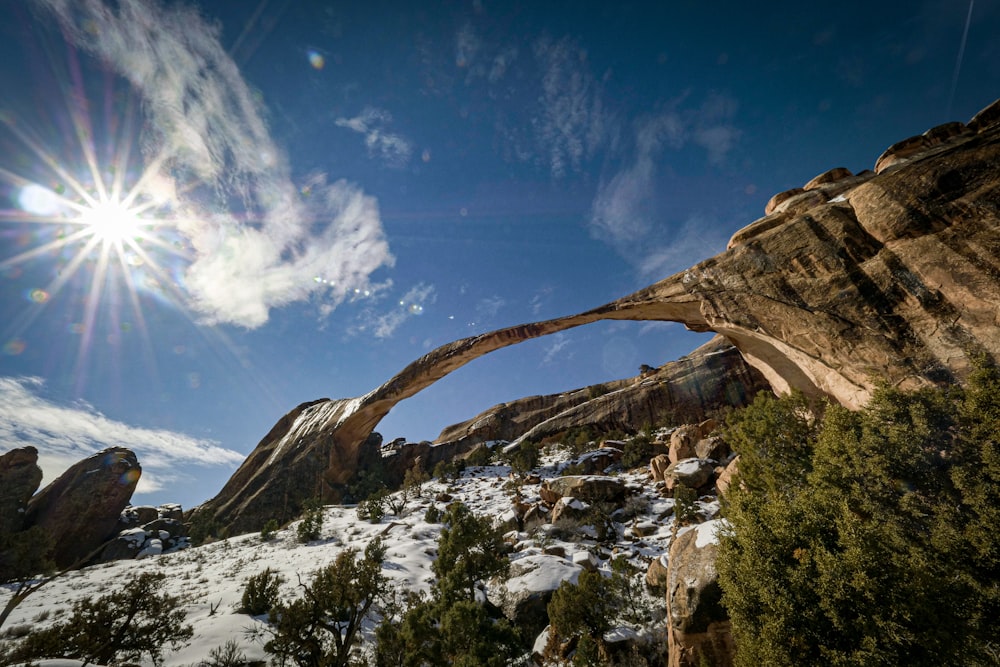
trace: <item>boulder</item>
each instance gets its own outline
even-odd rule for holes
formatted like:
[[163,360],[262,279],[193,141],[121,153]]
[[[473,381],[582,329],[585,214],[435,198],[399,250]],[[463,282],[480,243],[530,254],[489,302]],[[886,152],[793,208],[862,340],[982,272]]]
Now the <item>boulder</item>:
[[701,440],[695,445],[694,452],[694,456],[704,459],[713,459],[718,461],[722,461],[728,458],[730,451],[729,447],[725,441],[720,437],[716,436],[711,436]]
[[843,167],[838,167],[829,170],[818,175],[806,183],[802,189],[806,191],[813,190],[823,185],[837,182],[853,175],[850,170]]
[[698,667],[704,664],[726,667],[733,664],[735,647],[726,610],[722,605],[722,594],[716,568],[718,545],[716,532],[722,525],[722,520],[715,520],[684,529],[671,544],[667,574],[668,642],[668,667]]
[[589,509],[589,506],[576,498],[569,496],[565,496],[558,499],[554,505],[551,514],[551,522],[554,524],[561,519],[577,520],[582,519],[586,516]]
[[765,206],[765,215],[769,215],[775,212],[779,206],[792,198],[802,194],[806,191],[802,188],[794,188],[780,192],[772,196]]
[[716,478],[716,491],[719,496],[724,496],[728,491],[732,483],[733,478],[738,474],[738,468],[739,456],[736,456],[725,468],[721,474]]
[[667,469],[670,467],[671,463],[669,455],[665,454],[660,454],[652,458],[650,462],[650,468],[651,476],[654,482],[662,482]]
[[147,532],[141,528],[132,528],[121,532],[116,538],[106,544],[97,560],[103,562],[131,559],[135,558],[141,550],[147,539]]
[[50,555],[58,567],[67,567],[83,563],[99,555],[98,550],[105,542],[113,537],[121,514],[132,495],[142,470],[133,452],[124,448],[109,448],[73,465],[55,480],[40,491],[28,502],[26,520],[28,525],[42,527],[53,539],[53,547]]
[[593,475],[576,475],[559,477],[543,481],[539,490],[539,494],[543,501],[554,506],[560,498],[570,496],[588,503],[603,502],[618,503],[624,500],[626,493],[626,487],[622,481],[614,477]]
[[697,456],[695,449],[697,443],[705,438],[718,427],[715,420],[709,419],[697,424],[690,424],[678,427],[671,435],[669,451],[670,463],[675,463],[681,460]]
[[648,566],[645,578],[646,585],[651,588],[665,588],[667,583],[668,575],[668,566],[669,560],[667,554],[663,554],[653,559]]
[[538,635],[548,623],[547,606],[554,592],[564,580],[576,584],[583,567],[558,556],[542,554],[533,554],[514,560],[511,564],[509,576],[504,583],[498,580],[490,582],[488,598],[502,609],[505,616],[523,632],[523,636],[529,637]]
[[714,460],[693,458],[688,458],[673,464],[664,472],[665,489],[671,492],[676,486],[681,485],[694,489],[699,489],[706,485],[712,478],[717,464]]
[[38,453],[35,447],[28,446],[13,449],[0,456],[0,536],[18,532],[24,528],[27,503],[38,488],[42,478],[42,469],[37,465]]
[[623,453],[621,449],[603,445],[600,449],[595,450],[582,454],[571,461],[570,465],[579,470],[580,474],[587,475],[603,474],[609,467],[617,463],[621,460]]

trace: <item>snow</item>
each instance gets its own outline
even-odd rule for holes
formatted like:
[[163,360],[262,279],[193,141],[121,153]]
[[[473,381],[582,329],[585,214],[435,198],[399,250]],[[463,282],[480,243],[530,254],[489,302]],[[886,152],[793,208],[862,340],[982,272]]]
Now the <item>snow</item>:
[[[530,554],[515,561],[512,565],[512,575],[506,583],[505,588],[511,594],[532,593],[556,590],[563,581],[577,582],[582,568],[560,557],[546,554]],[[497,600],[502,599],[502,593]]]
[[690,458],[678,462],[674,468],[675,473],[682,476],[689,475],[693,475],[697,473],[703,464],[702,460],[697,458]]
[[719,543],[718,535],[718,531],[723,528],[724,520],[720,519],[715,519],[699,524],[694,528],[697,532],[695,544],[697,548],[703,548],[710,545]]
[[[282,599],[300,596],[299,580],[308,581],[314,571],[334,561],[340,552],[351,547],[361,552],[373,538],[381,536],[387,549],[383,573],[392,579],[397,589],[428,592],[433,581],[432,566],[442,525],[426,523],[423,518],[428,506],[445,507],[432,498],[445,491],[480,516],[501,517],[510,511],[515,484],[509,465],[468,467],[459,479],[445,483],[436,480],[425,485],[423,497],[411,500],[400,517],[389,513],[378,525],[359,520],[354,506],[327,506],[320,539],[305,545],[297,542],[295,521],[275,532],[274,540],[263,542],[259,534],[248,534],[157,556],[151,552],[141,560],[116,561],[71,572],[48,583],[16,608],[4,628],[20,625],[43,627],[65,619],[73,601],[103,595],[143,572],[165,573],[164,592],[179,597],[195,636],[180,650],[164,652],[164,667],[188,666],[209,660],[209,652],[235,640],[248,661],[264,661],[263,641],[253,639],[267,628],[266,619],[238,613],[246,579],[268,567],[283,576]],[[583,560],[591,560],[603,574],[609,574],[612,552],[628,559],[644,573],[651,559],[666,557],[672,533],[673,499],[662,497],[649,479],[648,470],[619,473],[616,478],[637,491],[633,497],[645,503],[640,515],[617,524],[620,538],[612,549],[596,543],[593,530],[585,527],[571,540],[558,539],[547,523],[531,531],[509,534],[508,541],[517,545],[511,557],[513,571],[519,573],[505,585],[510,592],[553,590],[563,581],[577,581]],[[547,450],[536,472],[542,480],[554,477],[569,457],[563,450]],[[524,503],[539,502],[539,484],[520,484],[520,494]],[[715,539],[715,520],[708,528],[697,527],[699,545]],[[322,404],[304,419],[308,422],[331,417],[330,408]],[[717,512],[717,504],[698,501],[699,512],[708,517]],[[0,585],[0,607],[9,599],[12,589]],[[646,535],[625,534],[630,526],[641,524]],[[49,660],[48,667],[70,667],[79,663]],[[127,532],[130,540],[144,539],[142,528]],[[542,553],[543,549],[565,553],[565,557]],[[489,588],[491,598],[503,592]],[[365,635],[370,641],[370,626]]]

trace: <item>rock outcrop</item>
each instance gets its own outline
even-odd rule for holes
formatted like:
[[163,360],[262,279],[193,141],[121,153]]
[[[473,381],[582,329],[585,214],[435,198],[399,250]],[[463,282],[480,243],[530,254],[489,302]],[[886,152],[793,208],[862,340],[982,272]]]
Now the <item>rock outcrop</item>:
[[667,568],[668,641],[668,667],[696,667],[707,664],[723,667],[732,664],[735,648],[727,613],[721,603],[722,594],[715,565],[719,546],[714,532],[720,527],[721,520],[712,520],[681,532],[671,546]]
[[744,360],[737,349],[721,337],[715,337],[687,355],[632,378],[548,396],[535,396],[497,405],[465,422],[450,426],[442,431],[436,442],[481,442],[491,440],[526,440],[541,441],[557,438],[572,428],[587,427],[598,433],[621,431],[635,433],[648,424],[700,422],[708,413],[725,406],[742,406],[758,392],[769,388],[763,377]]
[[70,567],[96,556],[95,551],[114,535],[120,516],[130,499],[141,474],[141,469],[133,452],[124,448],[109,448],[76,463],[29,500],[26,513],[26,525],[41,527],[53,540],[51,558],[58,567]]
[[37,465],[38,453],[36,448],[29,446],[14,449],[0,456],[0,537],[21,531],[25,526],[26,509],[28,501],[38,488],[42,478],[42,469]]
[[1000,355],[1000,101],[981,111],[962,128],[931,130],[923,140],[895,148],[895,162],[851,177],[839,171],[810,181],[808,187],[769,203],[767,216],[734,234],[726,251],[640,291],[584,313],[502,329],[447,344],[418,359],[387,382],[363,397],[305,404],[282,420],[251,454],[220,494],[198,510],[234,532],[258,530],[266,518],[291,519],[310,495],[335,500],[355,473],[369,434],[394,405],[483,354],[517,343],[601,320],[653,320],[681,322],[694,331],[721,333],[778,393],[796,389],[856,408],[868,401],[877,377],[904,388],[964,380],[976,354]]

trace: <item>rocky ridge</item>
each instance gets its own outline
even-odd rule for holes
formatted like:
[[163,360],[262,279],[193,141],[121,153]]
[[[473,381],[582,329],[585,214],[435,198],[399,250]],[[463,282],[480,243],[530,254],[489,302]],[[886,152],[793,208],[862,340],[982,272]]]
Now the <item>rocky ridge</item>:
[[377,424],[393,406],[470,361],[502,347],[604,319],[676,321],[695,331],[713,331],[724,337],[777,393],[796,389],[853,407],[866,403],[877,377],[907,388],[938,382],[962,382],[976,353],[1000,357],[996,302],[1000,296],[1000,180],[1000,100],[983,110],[966,124],[949,124],[893,146],[878,159],[875,171],[852,176],[846,169],[834,169],[808,181],[803,188],[776,196],[767,206],[766,216],[735,233],[726,251],[635,293],[584,313],[507,328],[456,341],[429,352],[364,397],[304,403],[283,418],[255,449],[219,494],[196,513],[234,531],[255,530],[268,518],[290,519],[310,495],[334,501],[376,444],[369,439]]

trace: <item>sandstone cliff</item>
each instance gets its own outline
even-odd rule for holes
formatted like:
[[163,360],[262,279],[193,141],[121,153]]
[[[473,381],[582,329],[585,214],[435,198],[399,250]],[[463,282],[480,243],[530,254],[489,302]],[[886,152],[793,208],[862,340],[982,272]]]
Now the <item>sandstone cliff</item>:
[[447,427],[440,434],[436,442],[478,443],[490,440],[543,440],[556,437],[575,427],[587,427],[596,432],[621,431],[634,434],[647,425],[674,424],[702,421],[710,412],[726,406],[742,406],[758,392],[770,388],[762,376],[744,360],[737,349],[719,335],[686,356],[633,378],[605,383],[599,387],[584,388],[555,395],[529,397],[495,406],[467,421]]
[[268,518],[290,519],[311,494],[333,499],[354,474],[366,439],[391,407],[479,356],[516,343],[604,319],[677,321],[694,330],[719,332],[779,392],[795,388],[855,407],[865,403],[878,376],[902,386],[961,381],[970,368],[970,356],[981,352],[1000,359],[1000,310],[1000,100],[965,124],[949,124],[893,146],[877,160],[876,171],[853,176],[841,168],[824,173],[798,189],[777,195],[768,205],[765,217],[735,234],[726,251],[631,295],[581,314],[508,328],[456,341],[429,353],[365,396],[299,406],[263,440],[218,496],[197,510],[235,531],[255,530]]

